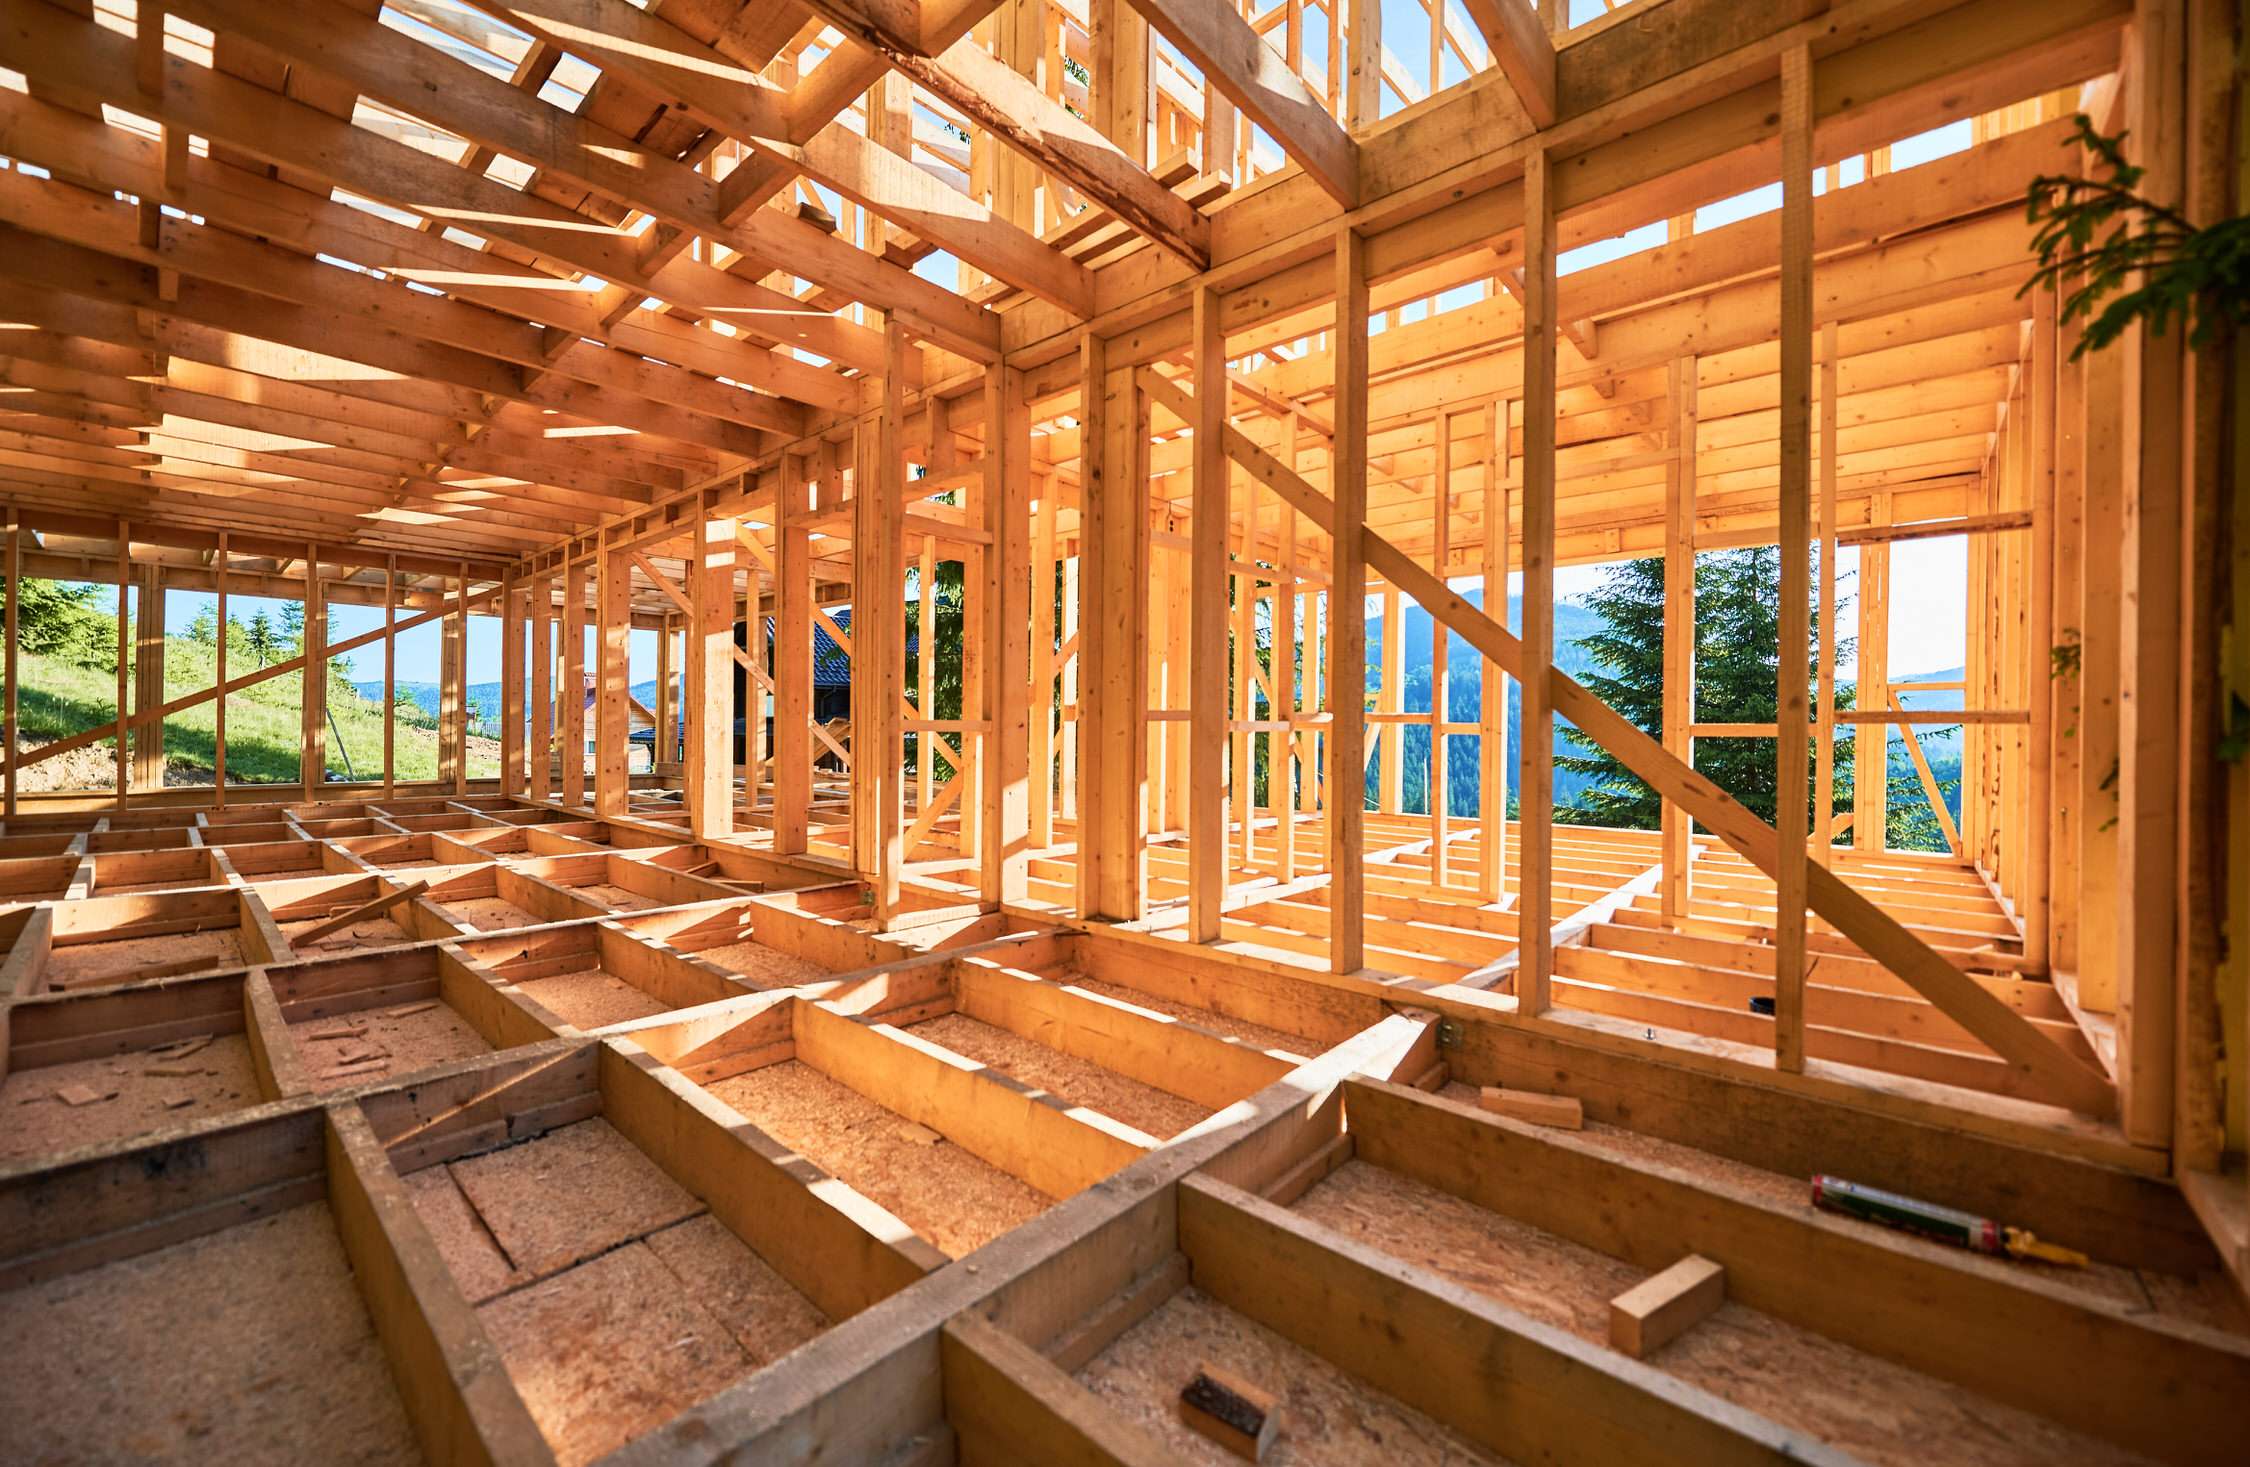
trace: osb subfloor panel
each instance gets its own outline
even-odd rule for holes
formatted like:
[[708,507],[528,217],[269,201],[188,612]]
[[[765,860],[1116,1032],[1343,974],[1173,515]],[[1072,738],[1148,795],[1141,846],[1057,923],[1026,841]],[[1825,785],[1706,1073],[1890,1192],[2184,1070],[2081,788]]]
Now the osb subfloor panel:
[[692,956],[720,967],[763,989],[786,987],[820,981],[833,975],[833,971],[813,961],[782,952],[754,941],[747,941],[694,951]]
[[1277,1050],[1303,1057],[1317,1056],[1331,1046],[1321,1041],[1226,1015],[1139,990],[1066,971],[1057,980],[1078,988],[1151,1011],[1187,1021],[1218,1034],[1264,1050]]
[[818,1334],[829,1322],[822,1313],[607,1123],[595,1118],[502,1150],[420,1170],[406,1179],[410,1196],[463,1291],[474,1303],[531,1412],[562,1462],[575,1464],[596,1458]]
[[20,1160],[166,1128],[197,1116],[249,1107],[262,1099],[248,1040],[241,1034],[214,1036],[191,1053],[168,1056],[142,1051],[10,1072],[0,1084],[0,1161]]
[[0,1334],[9,1340],[8,1367],[0,1372],[0,1457],[28,1463],[180,1461],[201,1464],[405,1463],[421,1457],[326,1207],[307,1205],[92,1270],[0,1295]]
[[[1829,1443],[1878,1467],[1921,1467],[1935,1459],[1968,1467],[2045,1467],[2045,1463],[2128,1464],[2148,1459],[1738,1304],[1731,1303],[1647,1358],[1647,1363],[1740,1406]],[[1647,1278],[1644,1270],[1370,1164],[1353,1160],[1312,1188],[1295,1205],[1300,1213],[1368,1245],[1422,1266],[1538,1320],[1607,1347],[1609,1301]]]
[[499,897],[448,899],[441,904],[444,909],[470,926],[483,931],[500,931],[542,924],[543,920],[530,911]]
[[325,1091],[411,1073],[436,1064],[489,1052],[493,1047],[448,1004],[433,998],[289,1023],[288,1029],[316,1091]]
[[920,1127],[801,1061],[789,1060],[710,1084],[709,1091],[777,1140],[880,1204],[950,1257],[960,1257],[1045,1210],[1051,1198],[944,1138],[922,1141]]
[[1070,1104],[1096,1111],[1165,1141],[1206,1118],[1210,1112],[1195,1103],[1112,1071],[1093,1061],[1070,1054],[964,1014],[954,1013],[909,1026],[911,1033],[1052,1094]]
[[1178,1414],[1178,1395],[1205,1362],[1216,1363],[1280,1397],[1278,1432],[1262,1461],[1270,1467],[1460,1467],[1464,1464],[1505,1462],[1424,1414],[1402,1403],[1189,1286],[1122,1334],[1076,1374],[1080,1383],[1157,1439],[1179,1461],[1234,1467],[1243,1461],[1183,1424]]
[[310,943],[300,941],[299,934],[309,932],[321,925],[325,918],[286,921],[279,924],[293,951],[299,956],[329,955],[397,946],[413,941],[412,935],[388,914],[379,913],[351,924]]
[[220,930],[171,934],[55,947],[48,960],[45,978],[52,988],[73,988],[130,982],[150,966],[181,964],[192,958],[206,960],[203,969],[243,967],[245,961],[239,929],[231,926]]
[[599,967],[574,973],[554,975],[516,984],[517,991],[531,998],[566,1022],[583,1031],[670,1011],[671,1006]]
[[[2045,1282],[2136,1312],[2153,1312],[2187,1322],[2250,1336],[2250,1315],[2225,1272],[2215,1269],[2191,1278],[2098,1263],[2083,1269],[2053,1269],[2033,1262],[1991,1265],[2021,1269]],[[1810,1212],[1809,1179],[1789,1177],[1679,1143],[1590,1120],[1579,1137],[1607,1152],[1633,1163],[1665,1166],[1757,1196],[1774,1205]],[[1854,1219],[1825,1214],[1827,1222],[1959,1266],[1965,1261],[1959,1250]],[[1443,1097],[1475,1107],[1478,1088],[1455,1082],[1442,1089]]]

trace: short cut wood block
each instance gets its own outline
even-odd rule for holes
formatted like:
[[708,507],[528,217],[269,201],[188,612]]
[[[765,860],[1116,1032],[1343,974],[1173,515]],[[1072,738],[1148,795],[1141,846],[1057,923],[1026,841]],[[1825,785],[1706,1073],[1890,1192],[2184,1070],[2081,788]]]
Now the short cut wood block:
[[1484,1110],[1526,1122],[1564,1129],[1579,1130],[1583,1128],[1583,1111],[1581,1102],[1573,1097],[1488,1086],[1481,1088],[1480,1105]]
[[1691,1255],[1612,1300],[1610,1311],[1610,1342],[1614,1349],[1640,1360],[1689,1329],[1716,1310],[1725,1300],[1725,1267],[1699,1255]]
[[1252,1462],[1261,1461],[1277,1430],[1277,1397],[1240,1377],[1206,1362],[1182,1391],[1178,1403],[1182,1420],[1191,1428],[1230,1451]]

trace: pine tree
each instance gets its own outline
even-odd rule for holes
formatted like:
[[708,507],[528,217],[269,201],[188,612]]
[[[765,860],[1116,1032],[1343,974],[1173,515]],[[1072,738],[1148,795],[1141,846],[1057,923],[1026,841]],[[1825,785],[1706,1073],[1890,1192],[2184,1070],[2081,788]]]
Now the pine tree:
[[[1698,556],[1694,718],[1705,723],[1772,723],[1777,716],[1779,585],[1779,549],[1761,547]],[[1602,670],[1583,679],[1589,688],[1651,737],[1662,734],[1664,563],[1659,557],[1617,564],[1584,603],[1607,622],[1604,630],[1578,639]],[[1556,766],[1595,779],[1562,814],[1570,821],[1653,830],[1660,822],[1661,800],[1606,749],[1572,728],[1565,738],[1579,752],[1557,756]],[[1695,742],[1694,767],[1766,821],[1775,819],[1775,739],[1711,738]],[[1840,807],[1850,803],[1853,740],[1837,737],[1832,795]],[[1851,707],[1851,688],[1838,684],[1838,706]],[[1838,663],[1850,655],[1850,643],[1839,640]],[[1817,608],[1810,623],[1814,646],[1819,634]],[[1817,653],[1808,653],[1812,675],[1817,681]]]
[[268,614],[262,607],[255,611],[246,628],[245,639],[249,649],[256,658],[260,667],[265,667],[276,647],[272,622]]

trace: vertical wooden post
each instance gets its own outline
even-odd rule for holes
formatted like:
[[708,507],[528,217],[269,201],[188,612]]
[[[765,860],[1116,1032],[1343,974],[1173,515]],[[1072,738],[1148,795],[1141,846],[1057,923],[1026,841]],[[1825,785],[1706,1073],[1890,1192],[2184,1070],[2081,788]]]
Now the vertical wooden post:
[[[1507,756],[1507,677],[1497,664],[1486,661],[1480,671],[1479,795],[1480,807],[1480,894],[1487,904],[1501,901],[1506,883],[1508,761]],[[1485,500],[1485,534],[1482,548],[1483,610],[1503,626],[1509,625],[1509,558],[1511,462],[1511,399],[1494,398],[1488,406],[1489,442]]]
[[525,726],[524,721],[524,608],[526,597],[522,586],[511,573],[504,578],[502,587],[501,732],[501,785],[503,794],[520,797],[524,789]]
[[2051,904],[2052,965],[2065,971],[2079,972],[2079,938],[2083,913],[2078,897],[2085,832],[2082,757],[2085,746],[2085,624],[2080,613],[2086,575],[2084,529],[2086,514],[2083,465],[2085,363],[2068,359],[2078,337],[2075,326],[2059,330],[2055,347],[2057,377],[2053,523],[2050,537],[2055,558],[2053,587],[2048,600],[2054,641],[2077,646],[2079,661],[2075,676],[2054,676],[2051,717],[2063,733],[2053,739],[2051,869],[2050,890],[2061,895]]
[[[1859,546],[1856,703],[1862,707],[1892,707],[1888,678],[1889,583],[1890,551],[1888,544],[1870,543]],[[1888,726],[1861,725],[1855,743],[1854,810],[1854,846],[1862,852],[1880,853],[1887,845]],[[1890,495],[1879,491],[1870,497],[1870,521],[1878,526],[1890,523]]]
[[1029,567],[1031,415],[1021,372],[995,365],[987,369],[985,382],[986,472],[980,509],[989,544],[986,554],[995,573],[984,578],[989,588],[977,604],[982,614],[984,653],[980,664],[979,717],[989,721],[991,731],[984,741],[979,898],[989,907],[1022,902],[1028,893],[1030,786],[1028,747],[1031,709],[1018,695],[1029,656],[1033,581]]
[[[1386,583],[1382,592],[1381,682],[1377,708],[1384,714],[1394,715],[1403,711],[1404,651],[1402,596],[1397,588]],[[1388,719],[1376,727],[1379,759],[1377,809],[1386,814],[1403,813],[1403,724]]]
[[597,687],[595,717],[596,729],[596,809],[607,817],[627,813],[629,807],[630,697],[629,647],[631,595],[631,562],[624,551],[604,546],[597,548]]
[[[585,805],[585,772],[587,741],[586,712],[586,642],[589,559],[566,562],[561,627],[561,672],[558,689],[558,735],[561,746],[560,799],[574,809]],[[731,770],[731,749],[726,757]],[[731,618],[731,606],[723,614]]]
[[224,691],[228,678],[228,604],[227,571],[229,560],[229,533],[223,530],[218,533],[213,569],[216,598],[216,615],[215,684],[218,691],[214,699],[214,801],[222,808],[226,802],[227,700]]
[[456,712],[452,727],[453,790],[457,795],[466,794],[468,785],[468,728],[469,724],[468,677],[469,576],[467,562],[459,562],[456,578],[456,609],[450,621],[453,657],[450,666],[449,693]]
[[[1674,453],[1667,467],[1667,495],[1662,740],[1667,751],[1692,768],[1696,665],[1696,577],[1695,506],[1697,490],[1698,366],[1695,356],[1674,358],[1667,377]],[[1675,804],[1667,800],[1662,806],[1660,840],[1664,873],[1660,890],[1661,916],[1667,926],[1677,926],[1690,909],[1693,820]]]
[[2080,1005],[2091,1013],[2112,1014],[2118,1005],[2120,955],[2119,849],[2120,689],[2122,651],[2122,573],[2124,466],[2124,350],[2114,347],[2085,357],[2083,589],[2079,623],[2082,632],[2080,742],[2080,791],[2084,822],[2078,894],[2081,929],[2078,968]]
[[738,522],[732,518],[701,521],[696,527],[687,568],[691,608],[686,644],[687,710],[684,797],[692,834],[699,840],[722,839],[733,832],[733,666],[734,579]]
[[1343,121],[1350,132],[1372,126],[1379,118],[1381,85],[1382,31],[1382,0],[1347,0],[1349,12],[1345,59],[1349,67]]
[[[1431,695],[1432,708],[1427,785],[1432,844],[1431,869],[1433,885],[1441,888],[1449,884],[1450,864],[1447,842],[1447,770],[1445,726],[1449,717],[1449,628],[1433,620]],[[1437,436],[1435,486],[1433,497],[1433,571],[1442,584],[1447,580],[1450,543],[1452,456],[1452,414],[1441,406],[1435,418]]]
[[1557,409],[1555,287],[1555,215],[1550,161],[1542,148],[1527,156],[1525,187],[1524,389],[1522,686],[1517,995],[1519,1014],[1538,1015],[1548,1007],[1551,974],[1553,763],[1553,695],[1550,683],[1554,633],[1555,435]]
[[[1056,594],[1055,537],[1057,481],[1051,474],[1042,482],[1031,542],[1030,728],[1028,761],[1030,774],[1030,843],[1041,850],[1053,844],[1055,724],[1054,714]],[[1092,430],[1081,421],[1081,485],[1087,481],[1082,467],[1099,451]]]
[[[924,534],[916,568],[920,632],[917,641],[915,716],[921,720],[936,720],[936,584],[938,565],[934,538]],[[935,740],[927,734],[916,735],[915,787],[917,812],[927,808],[933,796],[936,765]]]
[[531,636],[530,659],[531,689],[528,793],[533,800],[544,801],[550,797],[554,754],[554,627],[551,578],[543,577],[532,584],[530,615]]
[[1810,491],[1809,474],[1812,332],[1811,61],[1808,47],[1799,44],[1782,55],[1782,166],[1780,351],[1779,597],[1776,797],[1775,1032],[1776,1066],[1784,1071],[1801,1071],[1804,1063],[1804,990],[1807,810],[1809,530]]
[[1145,473],[1146,419],[1131,368],[1109,369],[1106,341],[1088,332],[1082,344],[1082,451],[1079,664],[1084,672],[1075,728],[1083,744],[1085,778],[1078,794],[1080,915],[1124,921],[1139,919],[1146,911],[1146,679],[1143,643],[1149,572],[1149,525]]
[[[165,765],[162,706],[165,701],[165,592],[162,566],[153,562],[140,567],[135,664],[135,706],[138,725],[134,734],[134,785],[146,789],[163,788]],[[324,638],[325,617],[319,625]],[[308,618],[308,636],[313,626]]]
[[774,644],[776,694],[775,851],[784,854],[802,853],[807,848],[814,754],[813,739],[812,583],[810,532],[804,524],[808,483],[804,458],[785,454],[779,469],[776,562],[776,622]]
[[1196,289],[1193,302],[1194,368],[1196,376],[1190,568],[1190,710],[1189,939],[1200,944],[1218,940],[1229,861],[1226,846],[1229,808],[1225,763],[1229,707],[1227,545],[1230,505],[1230,462],[1225,451],[1227,385],[1219,293],[1208,285]]
[[[1273,659],[1276,698],[1275,719],[1288,721],[1291,730],[1273,740],[1269,763],[1269,793],[1277,824],[1277,876],[1286,883],[1299,875],[1297,841],[1298,762],[1302,745],[1294,727],[1298,715],[1307,710],[1299,668],[1299,634],[1302,600],[1299,517],[1290,503],[1278,503],[1281,568],[1274,606]],[[1301,417],[1293,411],[1286,417],[1283,462],[1296,471],[1303,436]]]
[[[2149,1147],[2170,1144],[2174,1125],[2179,958],[2176,949],[2179,822],[2175,799],[2179,777],[2181,578],[2186,466],[2181,429],[2186,366],[2179,329],[2158,335],[2136,325],[2117,343],[2124,356],[2125,444],[2117,857],[2118,967],[2118,1057],[2123,1127],[2128,1140]],[[2128,94],[2130,154],[2146,171],[2139,192],[2153,203],[2177,208],[2184,197],[2186,64],[2183,7],[2160,0],[2140,2]]]
[[116,716],[114,747],[114,804],[120,812],[127,807],[130,785],[129,729],[130,725],[129,689],[131,641],[129,611],[131,579],[129,522],[121,518],[118,522],[115,572],[117,585],[116,615],[115,680]]
[[1837,323],[1831,320],[1822,324],[1820,412],[1820,476],[1816,532],[1819,543],[1819,580],[1817,588],[1819,656],[1814,709],[1815,768],[1812,790],[1812,840],[1815,857],[1823,867],[1832,863],[1834,840],[1834,780],[1837,545]]
[[[301,782],[303,798],[309,802],[317,799],[319,786],[325,781],[327,756],[326,683],[326,620],[325,595],[319,573],[317,545],[307,544],[304,571],[305,590],[302,623],[302,652],[304,660],[300,674],[301,736]],[[147,615],[147,599],[144,592],[143,615]]]
[[0,785],[4,785],[4,808],[0,808],[0,818],[13,819],[17,813],[18,789],[18,747],[20,684],[18,651],[21,587],[21,541],[24,532],[16,509],[7,511],[5,642],[4,654],[5,672],[4,708],[0,708],[0,738],[4,738],[4,769],[0,769]]
[[437,778],[442,787],[459,790],[462,777],[461,756],[466,744],[462,734],[466,711],[458,690],[463,684],[461,669],[463,657],[465,616],[459,612],[457,599],[457,611],[440,619],[440,697]]
[[2023,923],[2025,972],[2042,976],[2049,968],[2052,952],[2051,870],[2054,749],[2052,663],[2055,513],[2055,440],[2057,376],[2057,330],[2055,294],[2048,290],[2035,290],[2028,416],[2029,530],[2024,658],[2021,663],[2029,720],[2024,747],[2027,760],[2023,835],[2024,866],[2018,911]]
[[[1334,508],[1327,610],[1327,794],[1330,967],[1337,973],[1355,972],[1364,967],[1365,623],[1366,566],[1363,534],[1367,505],[1368,297],[1366,241],[1348,226],[1338,231],[1335,254],[1337,315],[1333,341],[1336,398],[1331,464],[1331,492]],[[1386,628],[1386,639],[1396,636],[1395,626]]]
[[382,774],[383,793],[386,801],[392,796],[395,785],[396,612],[397,588],[396,554],[385,554],[384,603],[383,745]]
[[661,614],[657,647],[657,670],[655,707],[656,723],[653,762],[661,767],[678,763],[678,703],[675,682],[678,672],[675,650],[675,639],[678,634],[674,613],[666,612]]
[[1147,21],[1125,0],[1090,0],[1090,41],[1093,57],[1092,101],[1095,127],[1137,164],[1148,163],[1150,68],[1150,39]]
[[[1241,570],[1229,578],[1234,588],[1234,601],[1229,619],[1232,642],[1232,717],[1238,724],[1233,734],[1229,786],[1229,817],[1239,828],[1240,866],[1246,871],[1253,869],[1255,856],[1255,735],[1245,726],[1255,717],[1255,621],[1259,579],[1253,569],[1256,553],[1258,509],[1256,481],[1245,483],[1238,544]],[[1222,452],[1222,477],[1232,483]],[[1232,515],[1231,492],[1227,498]]]
[[858,868],[871,884],[877,928],[887,924],[899,908],[902,893],[904,760],[901,708],[904,696],[903,624],[905,557],[904,535],[905,461],[902,418],[907,337],[904,326],[894,319],[886,327],[885,364],[878,414],[872,425],[861,420],[855,461],[853,637],[854,650],[852,787],[855,809],[865,808],[864,838],[856,857]]

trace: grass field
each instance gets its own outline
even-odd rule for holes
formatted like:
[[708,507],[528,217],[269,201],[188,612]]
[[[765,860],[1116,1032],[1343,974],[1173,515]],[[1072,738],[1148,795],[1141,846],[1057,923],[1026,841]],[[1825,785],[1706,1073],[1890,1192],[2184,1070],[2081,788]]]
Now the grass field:
[[[240,692],[228,700],[228,783],[295,782],[300,774],[300,674],[291,671]],[[19,656],[22,683],[18,710],[23,735],[40,740],[60,739],[106,722],[115,715],[115,674],[27,652]],[[381,778],[384,715],[379,702],[361,697],[342,673],[331,673],[329,695],[328,773],[331,778]],[[215,751],[215,705],[208,702],[165,720],[164,747],[173,776],[211,775]],[[188,639],[166,638],[166,701],[210,687],[215,679],[215,648]],[[437,736],[435,726],[401,717],[395,729],[395,777],[402,782],[436,778]],[[498,776],[498,758],[471,740],[470,776]],[[238,648],[229,650],[229,675],[255,670],[258,663]]]

